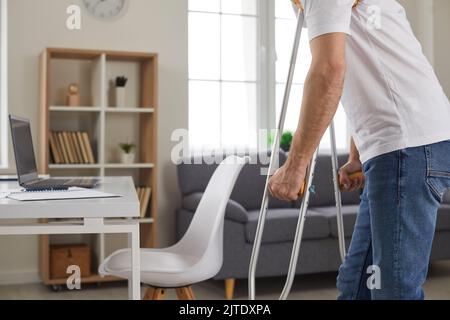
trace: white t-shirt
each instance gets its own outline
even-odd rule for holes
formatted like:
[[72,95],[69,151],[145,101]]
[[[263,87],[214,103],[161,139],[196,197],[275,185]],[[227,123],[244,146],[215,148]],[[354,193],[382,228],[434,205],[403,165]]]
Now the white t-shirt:
[[450,104],[430,64],[424,55],[420,44],[414,35],[403,8],[396,0],[363,0],[357,8],[352,9],[354,0],[301,0],[305,10],[305,22],[311,40],[326,33],[341,32],[349,34],[346,53],[347,69],[342,102],[348,118],[351,132],[363,163],[379,155],[406,148],[422,146],[450,139]]

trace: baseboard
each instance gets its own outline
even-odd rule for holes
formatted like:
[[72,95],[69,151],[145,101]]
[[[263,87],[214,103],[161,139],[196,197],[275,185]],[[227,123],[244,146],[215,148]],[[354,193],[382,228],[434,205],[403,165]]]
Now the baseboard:
[[0,285],[11,285],[26,284],[41,283],[42,281],[40,277],[39,272],[36,270],[30,270],[26,271],[0,271]]

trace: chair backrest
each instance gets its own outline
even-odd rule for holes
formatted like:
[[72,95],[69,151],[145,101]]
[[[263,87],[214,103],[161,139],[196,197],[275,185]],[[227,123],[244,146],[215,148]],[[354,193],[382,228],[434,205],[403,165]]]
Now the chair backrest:
[[249,158],[245,157],[230,156],[223,161],[217,168],[211,178],[196,211],[192,221],[188,229],[183,237],[173,248],[178,252],[200,258],[207,254],[208,248],[215,248],[214,255],[220,257],[223,253],[223,226],[226,206],[240,172],[244,165],[248,162]]

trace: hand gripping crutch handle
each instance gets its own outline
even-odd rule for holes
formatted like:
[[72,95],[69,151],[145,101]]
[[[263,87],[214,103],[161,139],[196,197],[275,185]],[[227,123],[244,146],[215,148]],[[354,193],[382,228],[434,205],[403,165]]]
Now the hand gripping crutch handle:
[[[362,171],[358,171],[358,172],[353,173],[349,175],[349,179],[351,180],[355,180],[359,179],[360,180],[364,178],[364,175]],[[306,189],[306,181],[305,181],[302,186],[298,194],[301,197],[305,193]],[[339,186],[340,190],[342,190],[344,189],[344,185],[340,184]]]
[[294,77],[296,63],[300,42],[304,18],[303,12],[299,10],[293,48],[292,51],[291,60],[285,92],[280,116],[273,146],[272,151],[268,174],[266,181],[258,223],[251,257],[249,271],[249,300],[255,300],[255,282],[256,270],[264,229],[268,206],[268,201],[269,197],[268,186],[270,176],[275,170],[278,158],[281,135],[284,128],[284,124],[288,107],[290,95]]

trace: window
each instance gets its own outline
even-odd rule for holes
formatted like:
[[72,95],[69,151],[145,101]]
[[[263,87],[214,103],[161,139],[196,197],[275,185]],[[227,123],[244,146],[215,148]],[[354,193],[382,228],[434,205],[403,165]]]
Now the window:
[[8,144],[7,136],[8,138],[7,129],[7,0],[0,0],[0,168],[6,167],[8,163]]
[[257,118],[256,114],[258,82],[258,4],[258,0],[189,0],[189,7],[189,115],[190,149],[199,150],[224,150],[238,148],[255,148],[257,141]]
[[[247,149],[253,149],[265,143],[257,140],[264,138],[257,130],[262,129],[274,128],[276,122],[275,111],[279,114],[283,97],[296,23],[290,0],[189,0],[189,131],[190,149],[196,151]],[[304,30],[285,130],[296,131],[302,98],[304,81],[310,65],[311,59],[308,39]],[[338,148],[346,150],[348,143],[346,118],[341,107],[335,119]],[[330,148],[328,133],[324,138],[321,147],[323,151]],[[267,48],[275,49],[276,54]]]

